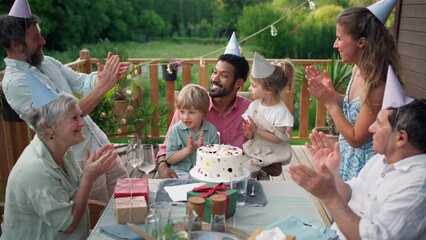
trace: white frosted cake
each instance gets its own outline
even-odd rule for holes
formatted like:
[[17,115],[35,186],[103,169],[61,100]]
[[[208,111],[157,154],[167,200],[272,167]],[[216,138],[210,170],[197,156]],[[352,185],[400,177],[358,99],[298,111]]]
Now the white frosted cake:
[[198,179],[202,179],[208,181],[217,182],[222,181],[226,182],[232,179],[241,178],[243,175],[243,166],[242,151],[240,148],[228,145],[211,144],[209,145],[203,146],[197,149],[196,164],[192,170]]

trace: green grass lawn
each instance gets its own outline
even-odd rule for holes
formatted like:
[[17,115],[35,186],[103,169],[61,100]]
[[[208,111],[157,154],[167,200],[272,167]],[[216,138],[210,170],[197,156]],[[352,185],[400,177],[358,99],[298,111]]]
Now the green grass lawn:
[[[120,55],[126,55],[130,58],[198,58],[207,54],[212,53],[204,58],[216,58],[223,53],[228,40],[219,40],[191,39],[179,39],[175,38],[170,40],[164,40],[144,42],[138,42],[110,43],[101,42],[94,44],[88,44],[78,48],[76,47],[72,48],[65,52],[46,51],[46,54],[58,59],[63,63],[67,63],[73,61],[78,58],[80,50],[85,48],[91,51],[91,57],[101,58],[106,56],[105,47]],[[247,58],[253,58],[255,47],[248,45],[242,46],[244,54]]]

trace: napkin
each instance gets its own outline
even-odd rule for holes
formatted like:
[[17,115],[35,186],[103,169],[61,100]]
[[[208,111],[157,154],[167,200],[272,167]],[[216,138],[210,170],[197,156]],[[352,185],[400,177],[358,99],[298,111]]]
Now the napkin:
[[[100,227],[100,232],[113,238],[113,239],[122,240],[140,240],[144,239],[130,229],[126,224],[109,224],[111,225],[107,225]],[[140,224],[137,224],[137,226],[142,227],[140,226],[144,226]]]
[[326,227],[322,224],[312,223],[304,218],[293,216],[289,216],[270,225],[265,228],[270,229],[277,227],[281,228],[281,231],[295,236],[297,240],[309,240],[313,239],[320,240],[330,240],[337,239],[336,231]]
[[[159,185],[156,198],[156,202],[170,202],[174,201],[172,200],[167,192],[164,187],[169,186],[176,186],[186,184],[199,183],[200,181],[193,179],[168,179],[161,181]],[[185,195],[186,197],[186,192]]]
[[286,235],[277,227],[271,229],[262,231],[256,238],[256,240],[281,240],[286,239]]

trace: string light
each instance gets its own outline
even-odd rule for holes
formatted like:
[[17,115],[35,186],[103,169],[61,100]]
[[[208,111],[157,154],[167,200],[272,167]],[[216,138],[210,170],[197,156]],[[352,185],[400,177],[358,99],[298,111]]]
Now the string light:
[[206,65],[204,60],[203,57],[200,57],[200,59],[199,64],[201,68],[204,68]]
[[312,10],[315,10],[316,9],[316,5],[313,1],[309,0],[308,0],[309,4],[309,8]]
[[278,32],[274,25],[271,25],[271,36],[277,36]]

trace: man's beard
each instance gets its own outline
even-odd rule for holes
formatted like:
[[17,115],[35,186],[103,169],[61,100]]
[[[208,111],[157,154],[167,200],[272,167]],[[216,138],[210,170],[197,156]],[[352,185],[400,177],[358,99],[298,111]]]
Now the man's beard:
[[30,65],[34,66],[38,66],[41,65],[41,64],[44,59],[44,55],[42,50],[39,50],[32,54],[27,54],[27,58]]
[[227,87],[229,88],[224,88],[222,84],[218,83],[214,84],[213,82],[210,84],[218,86],[219,88],[214,91],[214,93],[211,89],[209,92],[210,97],[212,98],[216,98],[223,97],[227,96],[233,91],[234,87],[236,81],[234,81],[231,86]]

